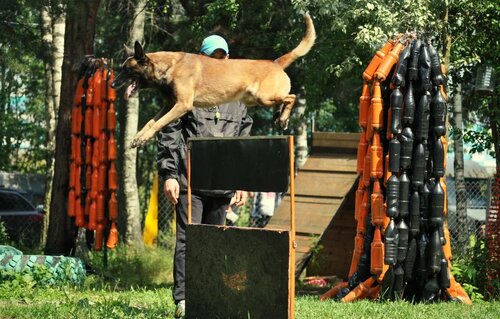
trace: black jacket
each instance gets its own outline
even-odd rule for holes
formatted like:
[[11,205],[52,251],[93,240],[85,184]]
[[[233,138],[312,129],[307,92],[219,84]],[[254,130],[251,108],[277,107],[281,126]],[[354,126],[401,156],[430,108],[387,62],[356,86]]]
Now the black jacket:
[[[158,134],[158,153],[157,162],[160,176],[166,179],[174,178],[178,180],[181,192],[187,192],[187,139],[191,137],[227,137],[248,136],[253,122],[252,118],[248,115],[245,105],[239,102],[233,102],[210,108],[194,108],[193,111],[165,127]],[[213,196],[232,196],[233,190],[193,190],[194,194]],[[217,111],[219,116],[216,121],[216,115]]]

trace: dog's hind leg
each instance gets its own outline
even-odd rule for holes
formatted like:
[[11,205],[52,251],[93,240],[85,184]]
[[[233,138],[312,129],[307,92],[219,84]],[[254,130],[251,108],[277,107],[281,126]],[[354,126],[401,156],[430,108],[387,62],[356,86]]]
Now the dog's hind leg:
[[281,108],[281,114],[278,120],[277,121],[283,130],[287,129],[289,120],[291,113],[292,110],[296,100],[296,95],[292,94],[288,94],[283,100],[283,104]]

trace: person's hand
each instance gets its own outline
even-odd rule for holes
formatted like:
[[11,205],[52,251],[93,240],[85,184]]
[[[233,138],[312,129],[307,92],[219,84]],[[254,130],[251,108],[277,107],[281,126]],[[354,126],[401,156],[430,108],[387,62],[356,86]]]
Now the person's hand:
[[243,206],[245,203],[248,197],[248,193],[245,191],[236,191],[234,197],[234,205],[236,205],[238,207]]
[[179,193],[179,189],[180,189],[178,181],[176,179],[170,178],[165,181],[164,187],[164,191],[167,198],[174,205],[178,203]]

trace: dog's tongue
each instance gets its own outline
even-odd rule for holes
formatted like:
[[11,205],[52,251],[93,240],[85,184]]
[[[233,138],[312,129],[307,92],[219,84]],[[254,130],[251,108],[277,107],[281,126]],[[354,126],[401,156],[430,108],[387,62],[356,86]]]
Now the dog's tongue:
[[136,85],[137,84],[133,83],[131,84],[127,87],[127,88],[125,96],[125,99],[128,100],[132,94],[133,94],[136,87]]

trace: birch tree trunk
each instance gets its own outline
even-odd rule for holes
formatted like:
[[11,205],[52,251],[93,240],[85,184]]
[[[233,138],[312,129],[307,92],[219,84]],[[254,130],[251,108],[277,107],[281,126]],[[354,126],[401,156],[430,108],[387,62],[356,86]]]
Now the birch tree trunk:
[[71,139],[71,109],[80,66],[85,56],[93,53],[93,48],[95,29],[99,0],[90,0],[78,2],[67,2],[64,42],[64,57],[62,69],[60,106],[58,111],[55,141],[56,141],[54,157],[55,159],[53,185],[51,193],[49,224],[45,249],[45,253],[51,255],[69,255],[74,252],[75,240],[75,228],[67,214],[67,206],[69,183],[69,170]]
[[48,5],[42,5],[41,10],[41,17],[42,39],[44,46],[45,55],[44,59],[45,71],[45,82],[46,90],[45,97],[46,111],[47,145],[45,183],[45,194],[44,205],[46,212],[42,234],[42,245],[46,243],[48,227],[50,218],[50,202],[52,191],[52,182],[54,170],[55,137],[57,121],[57,116],[60,100],[62,65],[64,50],[64,33],[65,27],[64,23],[65,19],[64,11],[61,5],[55,8]]
[[464,161],[463,138],[462,100],[461,87],[460,83],[456,86],[456,91],[453,100],[453,117],[454,147],[455,151],[454,164],[454,170],[456,193],[456,209],[458,225],[458,230],[459,248],[462,249],[467,247],[467,234],[466,229],[467,225],[466,221],[467,215],[467,205],[466,190],[464,176]]
[[[126,120],[124,134],[123,153],[124,162],[122,166],[124,179],[123,186],[124,190],[125,204],[122,208],[126,217],[126,242],[130,245],[140,245],[142,242],[142,235],[140,207],[136,175],[137,163],[137,148],[131,148],[130,145],[134,137],[138,130],[139,108],[139,91],[137,94],[129,99],[126,108]],[[129,35],[129,46],[132,48],[136,40],[143,44],[144,38],[144,32],[146,0],[138,0],[133,10],[132,23]]]
[[[456,194],[456,210],[459,232],[458,232],[460,248],[466,247],[467,236],[464,233],[466,229],[467,204],[466,199],[466,190],[464,176],[464,162],[463,139],[462,97],[461,92],[461,84],[457,83],[456,92],[453,97],[453,114],[452,125],[453,129],[454,159],[454,170]],[[445,0],[443,11],[441,17],[442,25],[441,38],[443,45],[442,54],[443,52],[443,62],[447,71],[449,68],[452,42],[449,30],[449,1]]]
[[295,113],[298,120],[295,130],[296,134],[295,135],[295,149],[296,165],[298,169],[302,168],[306,161],[308,156],[307,133],[307,119],[305,116],[306,101],[304,92],[304,88],[302,87],[299,94],[297,94],[297,98],[295,106]]

